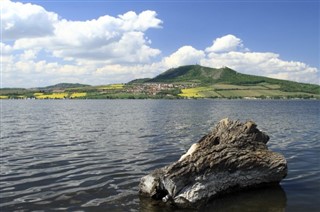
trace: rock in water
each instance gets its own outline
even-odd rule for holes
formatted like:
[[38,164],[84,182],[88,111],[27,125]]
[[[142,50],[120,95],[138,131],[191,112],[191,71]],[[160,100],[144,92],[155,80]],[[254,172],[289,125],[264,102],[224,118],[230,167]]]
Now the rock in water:
[[154,199],[163,201],[179,207],[198,207],[203,205],[215,197],[219,195],[249,188],[277,184],[287,175],[287,162],[283,155],[268,150],[266,143],[268,142],[269,136],[259,130],[254,122],[250,121],[243,123],[226,119],[222,119],[210,133],[202,138],[196,143],[177,161],[167,166],[155,170],[148,175],[141,178],[139,187],[140,194],[149,196]]

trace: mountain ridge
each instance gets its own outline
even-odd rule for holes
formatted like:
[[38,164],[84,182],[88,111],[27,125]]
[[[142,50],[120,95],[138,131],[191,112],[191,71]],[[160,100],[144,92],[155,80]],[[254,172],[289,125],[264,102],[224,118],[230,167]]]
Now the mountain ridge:
[[[252,85],[262,83],[267,83],[279,85],[282,91],[297,92],[301,92],[301,91],[314,94],[320,92],[319,85],[307,83],[304,83],[287,80],[276,79],[262,76],[252,75],[240,73],[228,67],[218,68],[214,68],[197,65],[188,65],[184,66],[180,66],[176,68],[172,68],[149,80],[142,81],[145,83],[179,83],[183,82],[188,83],[198,83],[201,85],[208,85],[218,83],[223,83],[237,85]],[[140,79],[135,79],[136,82]],[[128,82],[130,83],[134,81]]]
[[83,84],[79,83],[58,83],[58,84],[42,87],[37,87],[37,89],[47,90],[54,89],[61,89],[72,88],[87,87],[92,85]]

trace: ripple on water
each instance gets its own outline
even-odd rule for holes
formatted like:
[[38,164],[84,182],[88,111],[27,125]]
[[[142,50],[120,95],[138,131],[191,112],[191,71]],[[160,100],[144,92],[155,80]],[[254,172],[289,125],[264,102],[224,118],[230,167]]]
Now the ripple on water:
[[237,194],[215,201],[205,211],[234,209],[238,211],[245,211],[249,208],[269,208],[273,205],[275,210],[283,211],[285,207],[289,209],[299,208],[320,210],[316,198],[319,194],[319,159],[320,146],[319,141],[319,130],[317,126],[320,105],[318,101],[209,101],[205,100],[193,101],[100,101],[3,101],[3,116],[1,122],[1,132],[0,207],[5,211],[44,211],[48,210],[77,211],[155,211],[160,208],[151,202],[138,196],[138,186],[140,178],[154,169],[165,166],[175,160],[195,142],[212,128],[212,124],[225,117],[244,120],[253,119],[261,129],[267,131],[271,138],[268,144],[270,149],[283,153],[288,160],[289,170],[288,176],[281,184],[283,188],[272,190],[264,190],[254,193]]

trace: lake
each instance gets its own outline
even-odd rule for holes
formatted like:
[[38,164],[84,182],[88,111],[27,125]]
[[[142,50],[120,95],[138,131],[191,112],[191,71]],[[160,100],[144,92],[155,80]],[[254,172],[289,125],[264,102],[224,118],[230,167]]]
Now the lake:
[[210,203],[203,211],[320,211],[320,142],[319,130],[320,116],[320,101],[310,100],[107,100],[1,100],[1,130],[0,211],[132,211],[170,211],[170,209],[157,206],[145,198],[140,198],[138,194],[138,186],[140,178],[156,168],[162,167],[178,159],[191,145],[211,130],[218,121],[226,117],[243,121],[252,120],[256,122],[259,129],[266,132],[270,137],[268,144],[269,149],[283,154],[288,162],[288,176],[281,182],[280,186],[238,193],[220,198]]

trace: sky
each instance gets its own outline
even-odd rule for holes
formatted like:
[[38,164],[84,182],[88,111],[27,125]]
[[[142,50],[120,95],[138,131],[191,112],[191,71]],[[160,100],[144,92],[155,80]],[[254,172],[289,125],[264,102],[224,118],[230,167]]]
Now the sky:
[[198,64],[209,67],[218,68],[227,66],[241,73],[249,74],[316,84],[320,84],[320,0],[313,0],[277,0],[241,0],[237,1],[221,0],[175,0],[171,1],[165,0],[66,0],[16,1],[2,0],[0,4],[1,8],[1,87],[16,87],[31,88],[52,85],[63,82],[96,85],[123,83],[139,78],[153,77],[169,69],[185,65]]

